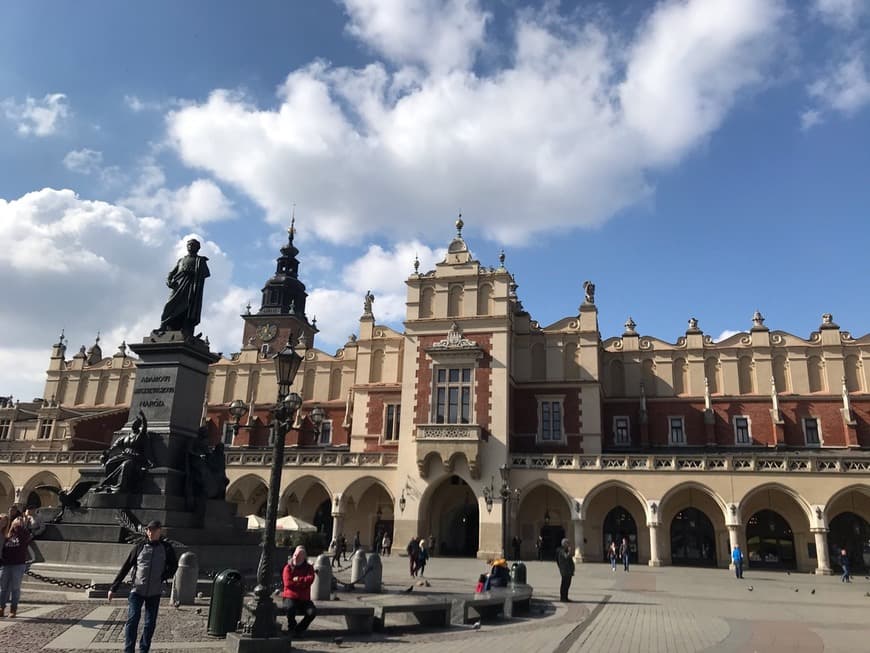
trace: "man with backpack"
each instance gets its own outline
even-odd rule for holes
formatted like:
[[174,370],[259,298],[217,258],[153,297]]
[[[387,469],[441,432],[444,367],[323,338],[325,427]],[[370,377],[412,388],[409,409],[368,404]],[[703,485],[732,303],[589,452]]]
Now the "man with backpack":
[[161,537],[162,524],[154,519],[146,525],[146,539],[135,544],[114,580],[108,593],[108,601],[112,600],[114,593],[132,569],[132,587],[128,599],[128,615],[125,627],[125,653],[133,653],[135,647],[137,632],[143,606],[145,610],[145,620],[139,646],[140,653],[148,653],[156,624],[163,583],[173,577],[178,565],[175,552],[170,543]]

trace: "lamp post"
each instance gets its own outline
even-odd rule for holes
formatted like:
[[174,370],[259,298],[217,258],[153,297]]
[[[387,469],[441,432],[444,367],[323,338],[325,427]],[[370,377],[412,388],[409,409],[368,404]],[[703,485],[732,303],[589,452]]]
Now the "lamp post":
[[511,489],[509,482],[510,471],[507,465],[502,465],[499,470],[502,482],[500,490],[500,495],[503,507],[502,532],[502,557],[506,559],[509,548],[507,540],[509,532],[510,508]]
[[[273,357],[278,385],[278,396],[276,405],[271,409],[272,417],[271,423],[273,447],[265,522],[261,545],[261,553],[257,571],[257,584],[254,590],[254,619],[250,629],[251,638],[264,638],[275,637],[278,633],[276,618],[276,607],[271,597],[273,556],[276,542],[276,524],[279,492],[283,465],[285,436],[291,427],[295,413],[302,406],[302,398],[296,393],[290,393],[290,389],[303,358],[295,349],[307,350],[308,346],[303,334],[299,339],[298,346],[294,348],[289,338],[284,348]],[[229,410],[234,419],[234,433],[240,428],[239,421],[248,409],[241,400],[235,400],[230,405]]]
[[314,407],[309,415],[309,417],[314,426],[317,440],[317,444],[320,444],[320,437],[322,425],[325,417],[325,410],[319,405]]

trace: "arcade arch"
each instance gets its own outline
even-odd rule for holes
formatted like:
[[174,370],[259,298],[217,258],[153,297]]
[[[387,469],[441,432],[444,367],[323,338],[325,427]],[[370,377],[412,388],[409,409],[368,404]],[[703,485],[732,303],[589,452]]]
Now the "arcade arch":
[[20,495],[20,501],[22,508],[27,506],[46,507],[58,506],[58,499],[56,493],[45,489],[36,489],[41,486],[50,487],[60,490],[64,487],[53,473],[47,471],[43,471],[30,478],[24,486]]
[[393,538],[394,510],[394,499],[384,483],[375,477],[366,476],[353,481],[342,493],[340,503],[340,511],[344,519],[336,525],[337,530],[340,527],[348,541],[352,541],[355,534],[359,531],[361,544],[369,550],[374,550],[378,539],[388,533]]
[[9,475],[4,472],[0,472],[0,512],[4,513],[8,512],[8,510],[15,501],[15,487]]
[[[418,536],[434,536],[436,544],[436,554],[442,556],[475,557],[479,548],[480,536],[480,518],[478,498],[467,481],[457,474],[445,475],[441,481],[431,484],[427,489],[420,503],[418,517]],[[403,541],[396,544],[404,547]]]
[[233,482],[227,489],[226,494],[227,500],[237,505],[237,515],[243,517],[253,514],[265,517],[266,503],[268,492],[267,486],[261,477],[249,474]]
[[672,565],[714,566],[727,567],[730,559],[729,537],[725,519],[725,505],[719,496],[709,488],[699,483],[688,482],[673,487],[662,497],[659,508],[662,522],[660,549],[663,561],[669,560]]
[[870,567],[870,487],[863,485],[856,485],[845,488],[834,495],[827,503],[825,512],[828,528],[826,540],[829,552],[829,558],[832,568],[840,570],[839,557],[841,549],[845,548],[851,562],[853,572],[859,571],[866,572]]
[[816,540],[810,530],[810,511],[804,500],[790,489],[778,484],[768,484],[753,489],[740,502],[741,523],[745,525],[745,555],[749,566],[779,569],[813,569],[817,563],[809,557],[810,545]]
[[[513,535],[519,536],[521,541],[521,556],[551,561],[555,559],[556,551],[563,538],[573,539],[571,504],[561,489],[547,481],[543,481],[524,489],[515,519],[511,519],[512,525],[508,537],[509,543]],[[537,541],[541,538],[539,547]]]
[[584,501],[584,532],[586,540],[584,557],[589,560],[605,561],[608,543],[614,538],[628,537],[632,552],[633,561],[645,564],[650,560],[650,543],[646,515],[646,500],[632,487],[618,481],[609,481],[598,486],[589,493]]

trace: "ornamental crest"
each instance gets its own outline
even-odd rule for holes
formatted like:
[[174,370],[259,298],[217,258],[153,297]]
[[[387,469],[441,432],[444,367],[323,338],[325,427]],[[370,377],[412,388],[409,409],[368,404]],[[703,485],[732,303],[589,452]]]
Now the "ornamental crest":
[[446,338],[433,344],[430,349],[433,350],[462,350],[479,349],[478,344],[468,339],[464,338],[461,330],[456,322],[453,322]]

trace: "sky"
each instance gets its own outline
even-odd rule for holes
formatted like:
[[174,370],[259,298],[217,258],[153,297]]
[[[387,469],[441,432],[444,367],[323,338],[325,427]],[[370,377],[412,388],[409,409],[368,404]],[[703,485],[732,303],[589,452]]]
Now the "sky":
[[425,271],[442,257],[461,211],[466,242],[482,265],[495,266],[502,248],[524,306],[543,327],[578,311],[584,279],[594,280],[602,337],[619,336],[629,315],[642,333],[674,342],[693,316],[714,339],[749,328],[754,310],[762,311],[769,327],[808,337],[826,312],[857,337],[870,331],[866,254],[870,240],[870,0],[549,0],[258,0],[152,0],[147,3],[45,1],[3,4],[0,15],[0,278],[0,393],[27,400],[42,394],[51,347],[63,329],[69,341],[68,357],[99,334],[105,356],[123,341],[138,342],[157,325],[166,294],[165,277],[190,235],[199,236],[210,265],[201,329],[218,352],[239,351],[244,307],[249,301],[256,307],[295,210],[301,277],[309,290],[308,315],[318,319],[317,347],[332,354],[357,330],[365,292],[373,290],[376,320],[402,330],[406,279],[417,255]]

